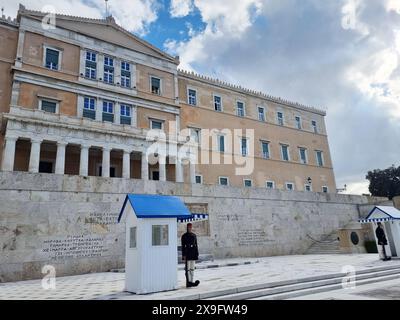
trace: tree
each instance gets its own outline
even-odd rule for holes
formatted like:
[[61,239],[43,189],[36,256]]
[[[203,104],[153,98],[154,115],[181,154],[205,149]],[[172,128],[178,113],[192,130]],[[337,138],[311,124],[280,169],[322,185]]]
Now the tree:
[[366,179],[370,181],[369,190],[372,196],[388,197],[390,200],[394,197],[400,195],[400,165],[397,169],[393,164],[392,166],[388,168],[383,170],[377,169],[368,172]]

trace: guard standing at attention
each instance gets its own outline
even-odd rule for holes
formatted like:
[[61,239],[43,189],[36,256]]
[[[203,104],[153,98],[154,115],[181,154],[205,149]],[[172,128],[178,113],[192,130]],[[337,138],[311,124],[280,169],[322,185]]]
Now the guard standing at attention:
[[196,235],[192,231],[192,224],[188,222],[187,227],[187,232],[183,234],[181,238],[182,252],[182,259],[185,263],[186,287],[194,287],[199,285],[200,281],[198,280],[194,282],[194,277],[195,263],[198,259],[199,255],[197,243],[197,239]]
[[386,253],[385,246],[388,245],[388,242],[386,238],[384,230],[382,227],[381,222],[377,222],[378,226],[375,231],[377,239],[378,239],[378,245],[381,245],[382,247],[382,251],[383,259],[381,260],[386,261],[391,260],[391,257],[388,257]]

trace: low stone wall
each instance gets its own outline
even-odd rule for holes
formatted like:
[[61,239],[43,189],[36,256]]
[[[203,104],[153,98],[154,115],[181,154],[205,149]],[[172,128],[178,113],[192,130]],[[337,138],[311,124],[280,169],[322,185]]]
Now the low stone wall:
[[189,206],[199,207],[208,212],[209,218],[207,225],[195,225],[193,229],[200,228],[199,244],[201,253],[211,253],[215,258],[232,257],[249,257],[294,254],[302,254],[312,244],[307,235],[317,239],[336,230],[359,217],[358,207],[377,200],[369,197],[305,192],[292,192],[254,188],[239,188],[215,186],[180,184],[168,182],[149,181],[115,178],[87,177],[47,174],[31,174],[23,172],[0,172],[0,282],[42,278],[42,268],[46,265],[54,265],[58,276],[104,271],[124,267],[125,228],[124,223],[116,224],[126,193],[177,195]]

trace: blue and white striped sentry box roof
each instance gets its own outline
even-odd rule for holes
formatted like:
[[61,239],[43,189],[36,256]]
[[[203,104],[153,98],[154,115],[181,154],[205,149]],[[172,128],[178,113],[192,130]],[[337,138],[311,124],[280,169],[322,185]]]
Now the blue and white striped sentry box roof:
[[400,210],[397,209],[393,207],[387,206],[375,206],[368,215],[365,219],[361,219],[357,220],[361,223],[381,222],[388,221],[396,220],[400,220]]
[[188,218],[177,218],[178,222],[184,223],[185,222],[202,221],[208,220],[208,214],[198,214],[194,213]]

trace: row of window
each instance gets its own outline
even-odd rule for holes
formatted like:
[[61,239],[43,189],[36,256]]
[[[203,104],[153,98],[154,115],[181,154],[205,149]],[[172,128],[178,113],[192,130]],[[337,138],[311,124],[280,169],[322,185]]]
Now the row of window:
[[[97,78],[97,53],[90,51],[86,51],[85,68],[85,78],[96,80]],[[114,58],[107,56],[104,57],[103,74],[103,82],[110,84],[114,84],[115,75],[114,74],[115,70],[114,65]],[[120,73],[121,75],[121,81],[120,85],[123,87],[130,88],[131,86],[131,64],[126,61],[121,61]]]
[[[271,159],[270,146],[270,142],[266,141],[261,141],[261,154],[264,159]],[[281,160],[286,161],[290,161],[291,159],[290,154],[290,150],[289,145],[284,144],[280,144],[281,154]],[[300,162],[303,164],[309,164],[308,156],[308,152],[307,148],[299,147],[298,149]],[[217,145],[218,151],[223,153],[226,150],[225,145],[225,136],[220,134],[217,138]],[[241,153],[243,157],[248,155],[248,138],[241,138]],[[324,166],[324,162],[323,151],[315,150],[316,164],[321,167]],[[195,130],[197,129],[192,129],[197,143],[199,138],[200,132]]]
[[[193,106],[197,106],[197,91],[194,89],[188,88],[188,104]],[[236,101],[236,115],[243,118],[246,114],[245,109],[245,103],[241,101]],[[214,110],[219,112],[223,112],[222,105],[222,98],[217,95],[213,95]],[[266,112],[265,107],[257,106],[258,116],[258,120],[266,123]],[[283,111],[278,111],[277,114],[276,123],[281,126],[285,126],[285,120]],[[296,128],[300,130],[303,129],[302,121],[300,116],[295,116],[295,124]],[[311,129],[314,133],[318,133],[317,121],[313,120],[311,122]]]
[[[218,178],[218,184],[224,186],[229,186],[229,178],[227,177],[221,176],[219,177]],[[294,191],[295,187],[293,182],[286,182],[285,185],[285,189],[288,191]],[[246,187],[252,187],[254,182],[250,179],[243,179],[243,186]],[[275,182],[273,181],[266,181],[265,186],[268,189],[275,189]],[[203,183],[203,179],[202,175],[196,175],[196,182],[197,184],[201,184]],[[312,191],[312,185],[308,183],[304,185],[304,191]],[[329,191],[327,186],[322,186],[321,191],[325,193],[328,193]]]
[[[83,113],[83,117],[95,120],[96,118],[96,99],[92,97],[84,97]],[[102,117],[102,121],[110,122],[114,122],[115,102],[106,100],[103,100]],[[132,105],[120,103],[120,124],[124,124],[131,125],[132,111]]]
[[[89,79],[97,80],[97,73],[98,53],[90,51],[86,51],[85,58],[85,77]],[[44,63],[45,67],[54,70],[60,70],[61,62],[61,51],[54,48],[45,47],[45,59]],[[115,77],[115,73],[114,58],[107,56],[104,57],[103,76],[103,82],[110,84],[114,84]],[[126,61],[121,61],[120,73],[121,75],[121,81],[120,85],[123,87],[130,88],[131,86],[131,64]]]
[[[83,110],[83,117],[88,118],[94,120],[96,119],[96,98],[90,97],[84,97]],[[102,121],[110,122],[114,123],[115,106],[115,102],[106,100],[103,100]],[[131,125],[132,123],[132,106],[128,104],[120,104],[120,109],[119,113],[120,117],[120,124]],[[44,99],[40,99],[39,108],[44,111],[52,113],[58,113],[58,102],[56,101]],[[164,120],[150,119],[150,129],[164,130]]]
[[[219,185],[225,186],[229,186],[229,178],[227,177],[219,177],[218,180]],[[286,182],[285,185],[285,189],[288,191],[293,191],[295,190],[294,183],[290,182]],[[250,179],[244,179],[243,182],[243,186],[246,187],[252,187],[254,182]],[[275,182],[273,181],[266,181],[265,186],[268,189],[275,189]],[[304,187],[304,191],[312,191],[312,185],[310,184],[305,184]],[[326,186],[322,186],[321,191],[325,193],[328,193],[328,187]],[[202,183],[202,177],[200,176],[196,176],[196,183]]]
[[[96,99],[89,97],[84,97],[83,113],[83,117],[93,119],[93,121],[96,117]],[[102,121],[114,122],[114,114],[115,110],[114,106],[115,102],[103,100]],[[131,124],[131,112],[132,106],[127,104],[120,104],[120,124]],[[54,113],[58,113],[58,102],[52,100],[40,99],[40,109],[47,112]]]

